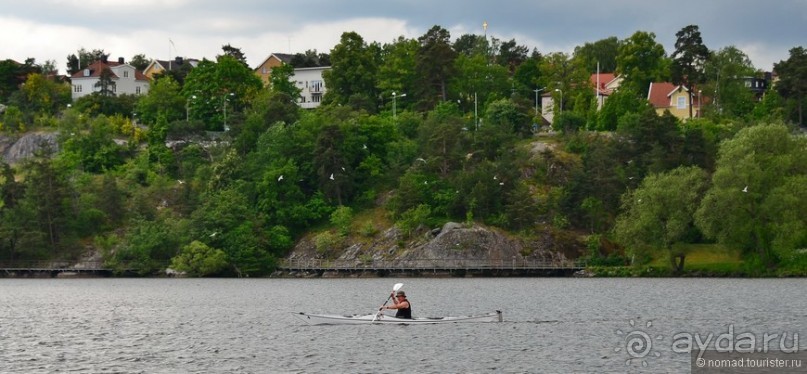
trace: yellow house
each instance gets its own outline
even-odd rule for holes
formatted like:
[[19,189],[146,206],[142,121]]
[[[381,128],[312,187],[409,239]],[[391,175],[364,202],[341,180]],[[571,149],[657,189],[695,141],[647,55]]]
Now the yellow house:
[[684,121],[690,119],[690,106],[692,106],[692,117],[700,117],[702,96],[700,92],[695,92],[692,96],[692,103],[690,103],[690,98],[688,89],[681,85],[677,86],[668,82],[652,82],[648,94],[648,100],[655,108],[657,114],[661,115],[666,111],[670,111],[671,114]]
[[200,61],[196,59],[185,59],[182,57],[177,57],[173,60],[152,60],[150,64],[144,69],[143,74],[151,80],[155,74],[161,73],[167,70],[171,70],[172,71],[180,69],[186,64],[190,64],[191,67],[196,67]]
[[276,53],[272,53],[260,64],[254,69],[255,74],[260,77],[266,87],[269,83],[272,69],[281,65],[284,63],[290,63],[293,55],[289,54]]

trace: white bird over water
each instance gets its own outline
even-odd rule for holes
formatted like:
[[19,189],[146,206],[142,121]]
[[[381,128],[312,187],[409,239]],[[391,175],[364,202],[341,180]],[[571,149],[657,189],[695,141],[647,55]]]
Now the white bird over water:
[[748,186],[746,185],[742,191],[742,192],[746,192],[747,194],[748,190]]
[[282,175],[280,175],[277,180],[278,181],[282,181],[284,178],[284,176]]
[[329,178],[330,180],[334,180],[334,175],[335,174],[331,173]]

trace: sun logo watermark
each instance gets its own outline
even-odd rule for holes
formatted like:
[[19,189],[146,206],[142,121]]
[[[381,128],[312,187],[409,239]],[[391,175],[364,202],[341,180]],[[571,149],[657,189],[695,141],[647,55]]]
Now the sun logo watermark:
[[[619,352],[624,349],[629,357],[625,362],[626,366],[630,366],[635,362],[641,362],[642,367],[647,367],[648,363],[647,358],[660,357],[661,353],[653,350],[653,340],[663,340],[663,335],[656,335],[655,338],[651,338],[650,334],[636,327],[636,323],[632,318],[629,322],[632,330],[627,333],[617,329],[616,334],[620,336],[624,336],[623,342],[621,342],[619,347],[615,348],[614,352]],[[652,328],[652,321],[647,321],[645,325],[646,330]]]

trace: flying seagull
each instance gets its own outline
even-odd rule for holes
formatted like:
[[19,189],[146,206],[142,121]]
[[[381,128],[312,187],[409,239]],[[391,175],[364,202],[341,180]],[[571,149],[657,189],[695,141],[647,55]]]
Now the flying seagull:
[[334,180],[334,175],[335,174],[331,173],[329,178],[330,180]]
[[746,185],[742,191],[742,192],[746,192],[747,194],[748,190],[748,186]]
[[284,176],[282,175],[280,175],[277,180],[278,182],[283,180],[284,178]]

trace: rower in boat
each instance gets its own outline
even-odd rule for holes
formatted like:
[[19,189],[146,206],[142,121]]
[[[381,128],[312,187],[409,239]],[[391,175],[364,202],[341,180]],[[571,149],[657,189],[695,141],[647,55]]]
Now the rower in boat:
[[412,314],[411,305],[406,296],[405,292],[401,290],[392,293],[391,297],[394,296],[396,300],[395,304],[388,306],[382,306],[381,309],[390,309],[397,310],[395,317],[405,319],[412,319]]

